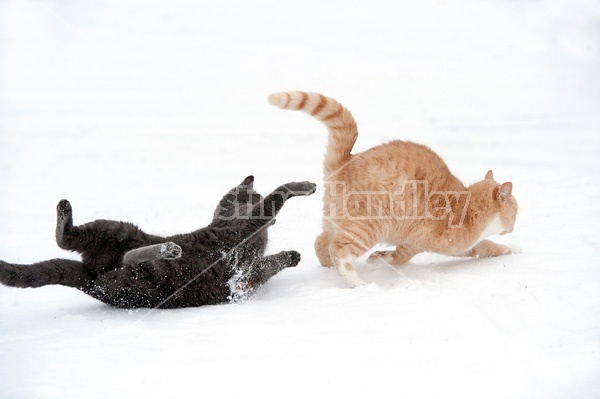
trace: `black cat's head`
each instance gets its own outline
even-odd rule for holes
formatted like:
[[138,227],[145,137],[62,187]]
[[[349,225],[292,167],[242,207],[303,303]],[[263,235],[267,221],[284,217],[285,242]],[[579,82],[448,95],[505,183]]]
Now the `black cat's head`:
[[257,204],[263,197],[253,189],[254,177],[252,175],[245,178],[242,183],[230,190],[221,200],[215,211],[214,219],[231,219],[248,216],[252,209],[253,205]]

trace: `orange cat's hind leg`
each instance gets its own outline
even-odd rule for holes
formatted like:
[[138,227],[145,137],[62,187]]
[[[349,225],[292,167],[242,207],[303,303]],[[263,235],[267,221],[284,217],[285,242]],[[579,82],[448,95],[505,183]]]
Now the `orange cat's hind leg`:
[[352,262],[365,253],[377,243],[377,237],[373,232],[371,226],[352,225],[347,228],[340,228],[334,235],[330,247],[330,255],[334,265],[341,276],[351,287],[358,287],[365,284],[358,275],[352,264]]
[[421,251],[415,249],[405,245],[398,245],[394,251],[377,251],[372,253],[367,260],[368,263],[382,263],[390,265],[401,265],[406,263]]
[[316,254],[319,261],[322,266],[327,267],[332,267],[333,263],[330,256],[330,247],[332,239],[333,233],[330,231],[323,231],[316,239],[314,245]]

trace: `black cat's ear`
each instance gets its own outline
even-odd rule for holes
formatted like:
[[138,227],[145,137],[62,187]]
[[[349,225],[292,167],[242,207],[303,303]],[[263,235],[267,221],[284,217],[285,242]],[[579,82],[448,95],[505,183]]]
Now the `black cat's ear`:
[[240,184],[243,186],[248,186],[251,188],[252,188],[254,180],[254,176],[253,175],[249,175],[251,176],[246,177],[242,183]]

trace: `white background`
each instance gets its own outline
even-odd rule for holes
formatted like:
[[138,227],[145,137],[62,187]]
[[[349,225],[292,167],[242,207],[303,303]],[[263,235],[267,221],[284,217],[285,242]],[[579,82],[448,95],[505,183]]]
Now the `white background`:
[[79,258],[57,248],[54,239],[55,205],[62,197],[72,201],[76,224],[102,218],[132,221],[155,235],[187,232],[206,225],[220,196],[252,173],[262,194],[287,181],[310,180],[321,184],[322,159],[327,130],[305,114],[282,111],[266,104],[268,93],[286,90],[318,91],[336,98],[349,108],[359,122],[358,152],[390,139],[412,140],[432,147],[466,185],[483,178],[490,167],[499,181],[512,181],[520,209],[514,234],[492,239],[521,246],[523,254],[475,261],[422,253],[400,269],[358,264],[359,274],[371,285],[349,290],[334,270],[320,268],[311,247],[320,227],[320,193],[288,202],[270,231],[270,252],[293,248],[303,253],[299,267],[282,272],[247,303],[179,310],[125,311],[110,308],[75,290],[56,286],[33,289],[0,288],[0,398],[232,397],[437,398],[600,398],[600,244],[599,240],[600,62],[600,3],[596,1],[322,1],[101,1],[97,2],[0,0],[0,259],[23,264],[56,257]]

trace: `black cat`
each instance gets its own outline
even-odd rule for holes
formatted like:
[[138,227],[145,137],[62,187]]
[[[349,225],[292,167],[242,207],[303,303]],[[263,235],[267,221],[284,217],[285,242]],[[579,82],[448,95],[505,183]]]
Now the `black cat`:
[[103,220],[99,220],[79,226],[73,226],[72,209],[69,201],[61,200],[57,207],[56,241],[60,248],[82,253],[82,262],[64,259],[55,259],[28,265],[17,265],[0,261],[0,284],[17,287],[35,287],[57,284],[76,288],[105,303],[122,308],[178,308],[237,301],[246,297],[255,289],[284,268],[296,266],[301,259],[297,251],[285,251],[264,257],[267,240],[267,227],[275,222],[275,218],[286,200],[295,196],[310,195],[316,191],[316,184],[308,182],[293,182],[281,186],[264,198],[253,190],[253,176],[249,176],[241,184],[230,191],[221,199],[210,225],[194,232],[164,238],[147,234],[131,223]]

